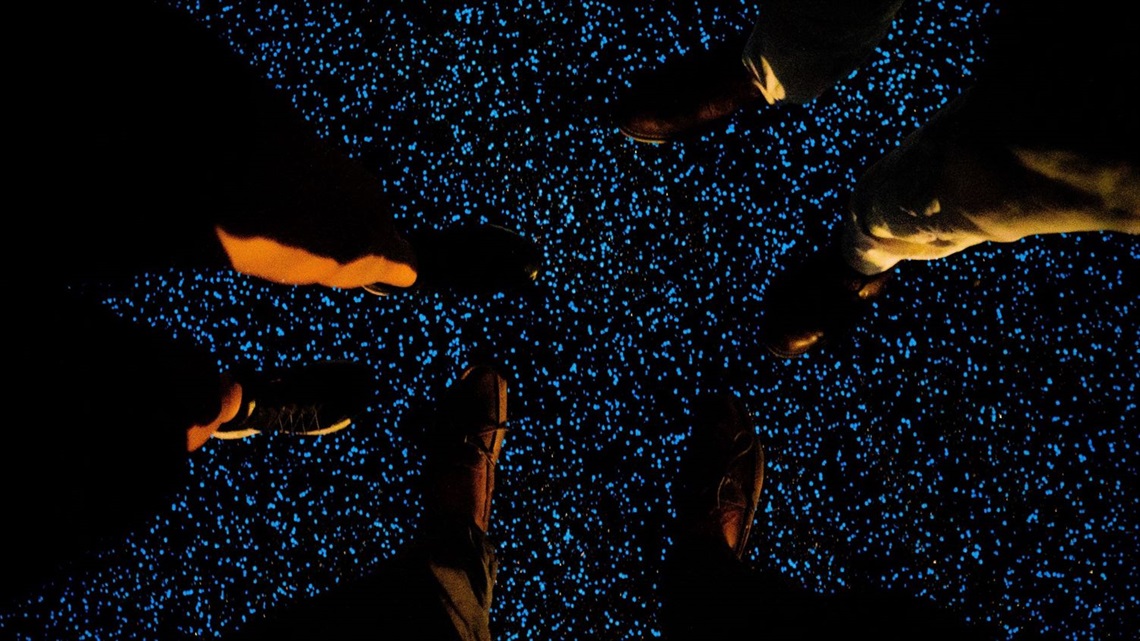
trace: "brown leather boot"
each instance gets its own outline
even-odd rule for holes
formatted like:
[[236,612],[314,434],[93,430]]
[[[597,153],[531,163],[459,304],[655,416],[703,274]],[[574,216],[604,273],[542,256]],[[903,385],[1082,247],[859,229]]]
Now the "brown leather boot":
[[802,355],[831,341],[848,330],[871,309],[875,301],[882,296],[892,276],[893,271],[869,276],[857,271],[848,265],[835,246],[814,255],[797,267],[778,276],[764,297],[764,316],[760,325],[761,340],[770,353],[782,358],[792,358]]
[[742,558],[748,543],[763,484],[765,460],[762,444],[753,429],[751,416],[740,400],[733,396],[715,395],[699,399],[695,422],[683,459],[679,480],[677,510],[679,520],[690,532],[723,540],[738,558]]
[[474,366],[466,369],[448,390],[438,407],[436,417],[429,429],[428,457],[425,467],[427,478],[427,508],[449,516],[471,521],[484,532],[488,531],[495,480],[495,471],[507,429],[507,381],[497,372],[488,366]]
[[746,39],[734,40],[703,51],[695,52],[668,62],[662,67],[633,80],[631,89],[618,100],[615,116],[616,124],[620,132],[638,142],[658,144],[680,139],[696,137],[706,133],[745,106],[763,102],[763,97],[752,74],[741,61]]

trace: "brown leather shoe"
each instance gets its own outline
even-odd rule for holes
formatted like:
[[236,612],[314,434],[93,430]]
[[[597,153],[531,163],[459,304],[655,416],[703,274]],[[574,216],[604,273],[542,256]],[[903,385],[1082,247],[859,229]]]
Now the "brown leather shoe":
[[437,413],[428,433],[428,456],[425,466],[428,483],[427,507],[447,515],[471,521],[484,532],[488,530],[495,482],[495,471],[507,430],[507,381],[497,372],[488,366],[474,366],[466,369],[449,389],[437,408]]
[[812,256],[800,266],[778,276],[765,296],[764,305],[765,312],[760,327],[761,340],[770,353],[781,358],[798,357],[829,342],[849,329],[870,310],[876,300],[881,297],[892,277],[892,271],[869,276],[852,269],[843,259],[837,249],[830,248]]
[[741,61],[745,40],[735,40],[717,45],[706,51],[695,52],[668,62],[662,67],[633,80],[631,89],[618,100],[615,116],[616,125],[621,133],[638,142],[656,144],[700,136],[723,122],[741,108],[758,102],[763,103],[763,98],[752,74]]
[[765,461],[763,447],[753,428],[751,415],[740,400],[731,395],[711,395],[699,399],[694,424],[682,462],[681,474],[678,480],[677,517],[689,531],[723,540],[738,558],[742,558],[747,546],[763,484]]

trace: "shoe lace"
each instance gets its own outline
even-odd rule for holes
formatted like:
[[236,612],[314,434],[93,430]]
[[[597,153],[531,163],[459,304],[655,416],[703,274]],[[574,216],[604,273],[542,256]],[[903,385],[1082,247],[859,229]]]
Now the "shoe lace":
[[[497,465],[498,454],[495,450],[501,447],[502,441],[510,429],[503,425],[489,425],[478,432],[470,434],[464,436],[464,444],[470,446],[482,456],[493,466]],[[484,439],[488,436],[491,436],[491,444],[489,447]]]
[[752,490],[743,486],[738,476],[732,473],[745,463],[744,458],[751,456],[756,445],[752,436],[744,431],[736,435],[730,448],[730,455],[725,468],[725,472],[720,478],[716,492],[716,505],[718,510],[729,508],[748,510],[752,509],[749,498]]
[[249,427],[264,431],[272,431],[287,434],[305,434],[318,431],[330,426],[322,426],[321,419],[321,404],[302,405],[296,404],[286,404],[278,406],[255,406],[245,424]]

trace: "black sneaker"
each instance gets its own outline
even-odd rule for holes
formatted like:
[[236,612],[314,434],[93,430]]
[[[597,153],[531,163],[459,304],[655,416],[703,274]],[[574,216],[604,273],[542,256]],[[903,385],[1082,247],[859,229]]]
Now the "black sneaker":
[[401,288],[380,283],[364,286],[365,290],[376,295],[385,296],[400,292],[450,290],[466,294],[514,291],[529,287],[535,283],[543,261],[542,253],[534,242],[496,224],[458,226],[441,230],[420,230],[406,235],[417,258],[417,279],[411,287]]
[[279,370],[271,373],[241,372],[236,377],[242,388],[242,404],[237,417],[222,425],[213,437],[223,439],[239,439],[263,432],[311,436],[334,433],[348,427],[356,416],[366,408],[376,386],[371,368],[361,363],[336,361]]

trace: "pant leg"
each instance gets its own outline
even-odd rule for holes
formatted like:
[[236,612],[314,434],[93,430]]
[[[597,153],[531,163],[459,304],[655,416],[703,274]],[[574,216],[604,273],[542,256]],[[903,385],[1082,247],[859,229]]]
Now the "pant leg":
[[30,294],[8,298],[15,313],[9,319],[8,371],[5,404],[8,425],[0,452],[0,510],[8,525],[2,554],[4,599],[20,597],[52,573],[59,564],[75,560],[87,550],[111,542],[169,507],[172,496],[188,482],[187,427],[214,419],[221,407],[219,370],[211,355],[188,340],[175,340],[121,319],[99,304],[50,289],[36,297]]
[[758,569],[737,559],[723,543],[700,537],[682,537],[668,555],[662,578],[662,635],[669,641],[702,641],[710,639],[802,640],[865,637],[888,641],[981,641],[998,637],[996,630],[968,625],[952,612],[936,607],[932,603],[893,593],[866,589],[830,594],[812,592],[785,580],[773,571]]
[[217,34],[160,0],[128,0],[110,5],[81,2],[22,7],[13,21],[24,32],[25,52],[13,75],[17,129],[12,151],[19,159],[12,184],[24,193],[11,225],[30,251],[22,273],[33,275],[48,269],[79,277],[132,275],[144,269],[233,267],[244,273],[280,283],[341,286],[414,279],[414,255],[395,227],[380,180],[367,168],[351,159],[335,142],[321,138],[288,98]]
[[798,104],[810,102],[858,68],[876,48],[888,32],[895,16],[903,4],[903,0],[872,0],[853,2],[841,0],[771,0],[760,3],[758,20],[743,52],[743,62],[763,84],[770,86],[773,80],[765,78],[767,69],[783,88],[784,100]]
[[699,641],[709,639],[747,639],[782,638],[776,635],[786,628],[784,622],[801,620],[806,612],[810,612],[808,601],[773,573],[759,570],[737,559],[728,546],[704,536],[682,536],[667,554],[661,581],[661,620],[663,635],[669,641]]
[[[702,641],[710,639],[805,640],[867,636],[881,640],[913,641],[915,632],[936,632],[935,618],[926,623],[927,610],[916,610],[913,604],[858,595],[830,595],[809,591],[788,581],[772,570],[761,569],[736,558],[722,542],[698,535],[682,537],[668,554],[662,578],[662,626],[664,638],[670,641]],[[934,638],[960,641],[973,637],[936,634]],[[914,626],[915,622],[930,624]]]
[[419,641],[490,641],[489,616],[497,565],[495,553],[485,534],[473,526],[451,521],[432,520],[425,523],[419,539],[408,549],[383,563],[366,577],[335,588],[311,600],[288,606],[264,620],[228,636],[231,641],[262,639],[349,641],[371,639]]
[[1129,162],[1110,159],[1102,160],[1066,150],[1035,150],[1003,145],[990,139],[958,135],[954,128],[963,122],[951,112],[964,107],[956,104],[939,116],[943,121],[929,125],[873,166],[859,181],[843,228],[843,247],[849,264],[865,274],[882,273],[903,260],[938,260],[987,241],[1010,242],[1036,234],[1100,231],[1140,234],[1140,169]]
[[429,570],[438,587],[438,597],[460,639],[464,641],[491,641],[489,617],[498,566],[497,557],[484,532],[474,525],[453,523],[438,527],[428,539],[426,553]]
[[1035,234],[1101,231],[1140,234],[1140,115],[1122,90],[1140,79],[1134,66],[1120,63],[1140,56],[1134,36],[1118,32],[1129,22],[1119,9],[1095,1],[1084,11],[1012,3],[993,28],[992,43],[975,86],[940,110],[934,118],[870,168],[857,183],[844,227],[844,247],[850,265],[867,274],[881,273],[903,260],[937,260],[986,241],[1011,242]]

